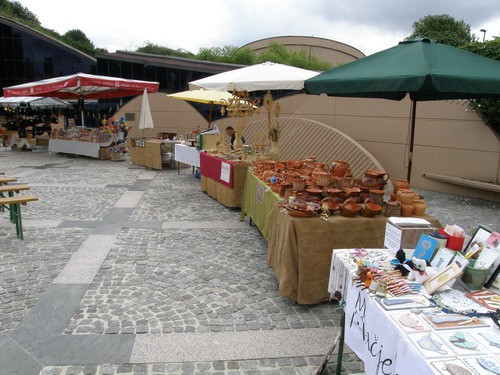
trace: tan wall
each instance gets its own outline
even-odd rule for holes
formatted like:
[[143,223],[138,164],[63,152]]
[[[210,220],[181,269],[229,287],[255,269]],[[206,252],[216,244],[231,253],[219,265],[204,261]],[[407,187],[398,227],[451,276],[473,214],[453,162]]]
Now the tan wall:
[[267,38],[252,42],[242,47],[248,47],[258,54],[266,50],[271,42],[276,42],[284,45],[289,49],[297,51],[304,50],[322,61],[328,61],[335,65],[354,61],[365,56],[362,52],[349,45],[332,40],[321,38],[302,36],[279,36],[277,37]]
[[[500,200],[499,194],[487,191],[434,181],[422,176],[424,172],[499,183],[500,177],[500,142],[496,135],[481,121],[475,113],[468,111],[465,102],[456,101],[418,102],[412,177],[412,186],[427,189],[483,198],[496,201]],[[406,99],[400,102],[378,99],[333,98],[325,96],[299,94],[294,96],[281,99],[281,115],[301,117],[317,121],[340,130],[357,141],[371,153],[384,167],[393,179],[406,177],[407,169],[406,146],[409,125],[410,101]],[[155,130],[146,130],[146,136],[155,136],[159,132],[174,132],[181,134],[194,129],[199,125],[203,130],[208,123],[186,102],[168,98],[163,94],[157,93],[149,96]],[[140,116],[141,97],[139,96],[122,108],[116,116],[120,116],[127,112],[136,112],[136,123],[130,122],[133,127],[131,137],[142,135],[137,129]],[[227,118],[214,122],[221,129],[236,124],[236,119]],[[267,116],[265,110],[261,108],[261,113],[249,119],[247,123]]]

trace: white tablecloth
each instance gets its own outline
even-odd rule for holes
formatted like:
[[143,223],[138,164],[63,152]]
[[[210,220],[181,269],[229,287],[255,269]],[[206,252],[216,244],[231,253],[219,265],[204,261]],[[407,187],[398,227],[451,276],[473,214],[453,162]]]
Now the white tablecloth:
[[[449,338],[457,330],[435,330],[428,324],[423,331],[405,332],[402,327],[396,322],[398,315],[409,313],[409,310],[401,310],[387,311],[368,293],[352,284],[352,278],[357,267],[349,257],[349,249],[333,250],[329,288],[330,294],[340,290],[346,302],[345,310],[346,320],[345,343],[364,361],[366,375],[400,374],[444,374],[448,372],[442,370],[446,364],[457,364],[470,370],[475,369],[470,374],[483,374],[475,358],[486,357],[495,361],[498,356],[498,348],[489,347],[477,333],[488,329],[493,334],[497,334],[498,329],[489,327],[483,328],[467,328],[460,331],[471,335],[478,343],[478,350],[458,349],[451,344]],[[433,338],[441,338],[446,355],[441,356],[423,355],[417,347],[416,340],[426,334],[432,334]],[[491,325],[489,317],[481,317],[482,320]],[[425,318],[420,317],[425,323]]]
[[49,144],[48,151],[53,152],[57,152],[87,156],[97,158],[99,158],[99,151],[101,144],[97,143],[76,141],[74,140],[49,139]]
[[186,145],[180,144],[175,144],[175,161],[194,166],[196,167],[200,167],[200,154],[199,150],[195,147],[191,147]]

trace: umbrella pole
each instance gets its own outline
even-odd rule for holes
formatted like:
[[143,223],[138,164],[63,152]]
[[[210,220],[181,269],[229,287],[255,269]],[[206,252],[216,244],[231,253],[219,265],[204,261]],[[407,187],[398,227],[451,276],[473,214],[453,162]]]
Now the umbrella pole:
[[411,178],[412,162],[413,157],[414,139],[415,128],[416,112],[416,101],[412,100],[411,122],[410,139],[410,147],[408,157],[408,166],[407,179],[409,183]]
[[211,100],[210,105],[209,119],[208,124],[208,129],[210,129],[212,118],[213,100],[212,102]]

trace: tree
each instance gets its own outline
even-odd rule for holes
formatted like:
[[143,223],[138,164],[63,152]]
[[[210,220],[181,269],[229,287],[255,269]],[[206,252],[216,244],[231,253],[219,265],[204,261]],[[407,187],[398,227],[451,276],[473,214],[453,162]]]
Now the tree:
[[462,20],[459,21],[452,17],[446,14],[440,15],[429,15],[424,17],[413,23],[413,33],[406,39],[411,39],[421,37],[427,37],[441,43],[450,45],[455,47],[459,47],[471,42],[477,41],[475,35],[471,33],[470,26]]
[[255,63],[255,54],[252,50],[247,47],[243,48],[239,48],[238,46],[227,45],[222,47],[201,48],[196,56],[197,59],[201,60],[246,65],[251,65]]
[[62,37],[64,42],[81,51],[92,56],[95,55],[95,47],[92,41],[88,38],[84,32],[78,29],[73,29],[66,32]]
[[161,46],[148,41],[146,41],[142,47],[137,48],[136,52],[153,54],[167,56],[172,56],[186,58],[194,58],[195,56],[194,54],[186,50],[182,49],[178,49],[176,50],[165,46]]
[[6,15],[6,16],[17,20],[25,23],[31,26],[41,26],[40,22],[35,14],[31,12],[28,8],[25,7],[20,3],[16,1],[0,0],[0,14]]
[[[490,98],[486,99],[470,100],[469,107],[476,112],[483,120],[488,125],[496,132],[497,136],[500,136],[500,99]],[[477,54],[500,61],[500,38],[496,38],[493,40],[482,43],[476,42],[467,44],[462,48],[464,49]]]
[[259,54],[257,58],[258,62],[273,61],[271,62],[280,63],[305,69],[324,71],[330,69],[331,65],[329,62],[320,60],[316,57],[310,54],[304,49],[296,51],[286,48],[286,46],[280,43],[275,42],[271,42],[267,50]]

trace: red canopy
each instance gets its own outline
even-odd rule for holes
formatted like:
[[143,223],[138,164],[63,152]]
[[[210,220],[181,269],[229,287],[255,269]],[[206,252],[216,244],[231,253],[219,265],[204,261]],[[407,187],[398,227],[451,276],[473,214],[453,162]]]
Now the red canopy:
[[134,80],[103,76],[93,75],[82,73],[49,79],[3,88],[5,97],[20,96],[35,96],[56,97],[64,99],[78,99],[82,96],[87,99],[113,98],[138,95],[142,94],[145,88],[149,93],[158,92],[159,82],[154,82]]

